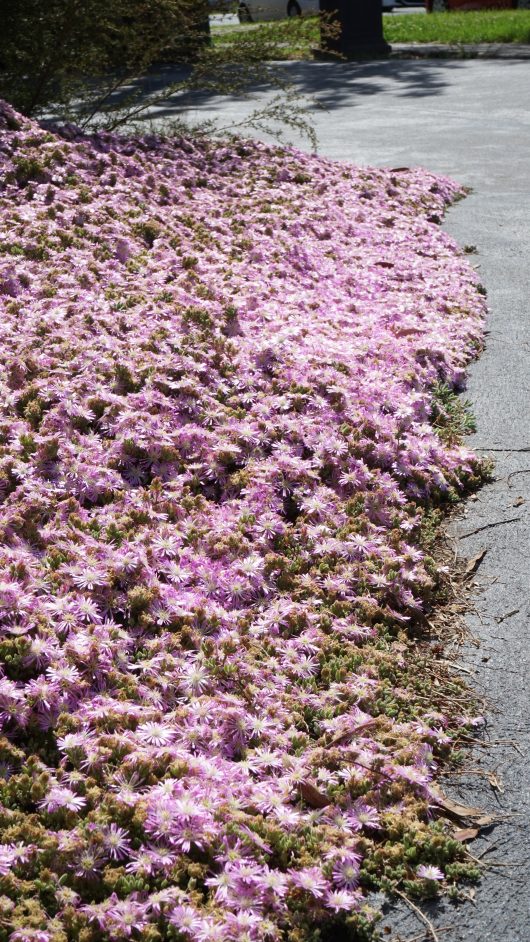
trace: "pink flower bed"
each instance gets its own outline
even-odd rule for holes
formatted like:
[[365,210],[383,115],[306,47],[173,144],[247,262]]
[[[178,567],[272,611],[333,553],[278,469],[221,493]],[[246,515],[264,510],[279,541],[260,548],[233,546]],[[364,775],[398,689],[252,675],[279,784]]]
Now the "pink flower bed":
[[[425,822],[437,757],[450,741],[445,716],[418,704],[386,672],[389,661],[408,668],[391,639],[419,612],[433,581],[418,540],[426,506],[459,492],[476,467],[467,449],[446,445],[431,423],[434,384],[461,385],[465,365],[480,347],[483,305],[472,269],[437,222],[459,190],[452,182],[418,170],[365,170],[255,143],[226,145],[47,132],[2,106],[0,258],[0,479],[1,525],[0,826],[0,891],[7,902],[3,926],[11,942],[116,939],[264,940],[305,938],[308,925],[337,928],[361,910],[376,854],[396,817]],[[440,862],[427,852],[410,861],[410,880]],[[402,709],[384,711],[390,693]]]

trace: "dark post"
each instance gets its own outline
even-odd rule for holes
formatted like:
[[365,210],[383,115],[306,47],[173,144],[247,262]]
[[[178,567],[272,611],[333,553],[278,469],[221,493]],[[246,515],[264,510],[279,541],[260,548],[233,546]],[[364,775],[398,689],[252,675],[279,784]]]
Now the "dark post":
[[211,12],[207,0],[201,0],[197,5],[198,8],[197,13],[197,26],[199,34],[203,44],[210,44],[211,40],[210,25],[210,21],[209,17]]
[[194,61],[204,48],[211,44],[210,21],[209,19],[210,11],[208,0],[194,0],[194,2],[187,4],[190,8],[185,40],[185,46],[184,61]]
[[321,12],[327,14],[327,19],[333,27],[340,26],[340,33],[335,37],[333,28],[331,35],[323,38],[321,48],[324,53],[338,54],[347,58],[387,56],[390,51],[390,47],[383,38],[382,11],[382,0],[319,0]]

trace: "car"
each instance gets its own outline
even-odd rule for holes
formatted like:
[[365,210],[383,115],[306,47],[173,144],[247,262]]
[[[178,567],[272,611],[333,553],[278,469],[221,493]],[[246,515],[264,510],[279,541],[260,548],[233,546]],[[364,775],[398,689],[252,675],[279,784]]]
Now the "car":
[[299,16],[303,14],[316,14],[319,9],[319,0],[241,0],[238,7],[238,14],[240,22],[255,22],[262,20],[282,19],[288,17]]
[[[248,23],[263,20],[282,19],[286,17],[291,17],[319,13],[319,0],[240,0],[238,7],[238,15],[240,23]],[[382,0],[382,7],[384,12],[392,12],[396,0]]]

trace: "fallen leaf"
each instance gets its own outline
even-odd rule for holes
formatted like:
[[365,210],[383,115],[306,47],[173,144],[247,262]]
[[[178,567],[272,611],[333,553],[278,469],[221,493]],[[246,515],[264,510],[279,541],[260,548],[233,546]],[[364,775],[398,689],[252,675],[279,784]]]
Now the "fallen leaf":
[[475,573],[483,560],[487,552],[487,549],[482,549],[477,555],[473,557],[467,562],[464,575],[467,578],[474,573]]
[[475,819],[475,823],[481,828],[485,828],[490,826],[495,823],[496,819],[495,816],[488,814],[483,814],[482,816]]
[[398,337],[404,337],[416,334],[423,334],[424,332],[421,327],[402,327],[395,330],[395,335]]
[[463,843],[474,839],[478,836],[479,832],[479,828],[468,828],[464,829],[459,829],[453,834],[453,838],[458,841]]
[[439,663],[444,664],[458,671],[471,675],[475,674],[475,671],[457,663],[442,659],[440,659]]
[[504,793],[504,786],[501,779],[497,776],[495,772],[491,772],[487,775],[490,786],[501,794]]
[[486,827],[494,823],[495,819],[494,816],[484,813],[482,809],[471,806],[464,805],[447,797],[436,787],[432,786],[431,791],[435,799],[436,805],[450,817],[459,820],[470,819],[472,822],[480,827]]
[[476,892],[474,888],[469,888],[464,893],[463,891],[461,895],[463,899],[466,899],[470,901],[470,902],[474,902],[476,896]]
[[253,816],[257,816],[261,813],[258,807],[250,804],[242,807],[242,811],[246,814]]
[[358,722],[354,729],[352,729],[339,733],[329,741],[328,746],[331,747],[348,742],[348,740],[352,740],[361,730],[364,730],[377,724],[377,718],[370,717],[362,722]]
[[321,809],[327,806],[331,803],[329,798],[308,781],[305,781],[300,784],[300,792],[303,799],[312,807],[316,809]]

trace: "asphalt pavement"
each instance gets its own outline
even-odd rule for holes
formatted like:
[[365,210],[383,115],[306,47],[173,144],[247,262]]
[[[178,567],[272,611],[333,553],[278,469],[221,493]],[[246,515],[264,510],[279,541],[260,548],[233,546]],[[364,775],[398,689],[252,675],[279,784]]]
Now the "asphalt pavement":
[[[299,92],[318,103],[312,111],[323,155],[355,164],[398,167],[417,165],[451,176],[474,191],[450,210],[444,224],[462,245],[477,245],[478,254],[469,259],[479,265],[490,306],[486,351],[471,368],[468,392],[479,427],[470,444],[496,461],[495,480],[483,488],[452,526],[462,558],[487,550],[478,572],[469,626],[479,645],[467,645],[460,661],[470,680],[490,701],[485,734],[489,747],[475,752],[472,763],[476,771],[453,786],[453,794],[464,802],[487,809],[500,818],[495,827],[473,842],[469,850],[490,864],[471,902],[456,904],[446,902],[426,909],[443,942],[530,942],[530,832],[527,822],[530,805],[529,766],[530,727],[529,704],[530,547],[529,543],[530,499],[530,72],[528,62],[512,60],[400,59],[369,63],[291,63],[284,66]],[[192,117],[221,119],[223,125],[240,122],[253,106],[247,100],[203,97],[190,113]],[[412,912],[397,906],[387,919],[394,938],[422,940],[425,927]],[[266,89],[256,96],[263,105],[271,98]],[[153,116],[161,120],[170,108]]]

